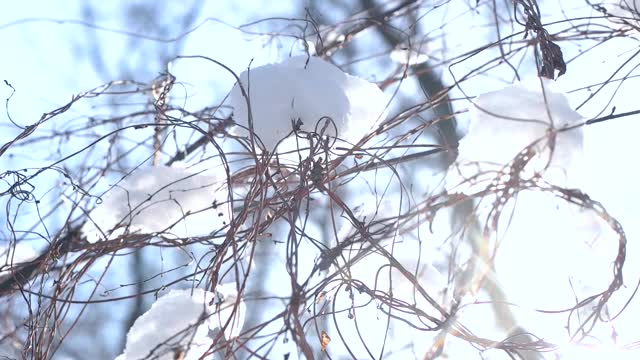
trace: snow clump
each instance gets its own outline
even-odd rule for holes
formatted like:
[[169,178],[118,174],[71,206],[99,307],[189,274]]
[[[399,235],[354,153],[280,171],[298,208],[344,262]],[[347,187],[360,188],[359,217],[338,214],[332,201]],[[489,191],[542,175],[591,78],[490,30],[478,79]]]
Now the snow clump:
[[[240,83],[234,86],[231,93],[231,105],[234,110],[234,119],[239,126],[234,131],[235,135],[248,136],[249,118],[247,99],[243,94],[240,84],[248,95],[255,134],[259,137],[268,151],[275,150],[280,140],[292,134],[293,124],[299,120],[303,123],[299,129],[308,132],[321,132],[324,125],[323,118],[331,118],[337,127],[337,136],[350,144],[356,143],[385,118],[388,99],[385,95],[375,84],[345,73],[334,65],[317,57],[297,56],[278,63],[253,68],[240,74]],[[334,126],[328,126],[325,135],[336,136]],[[340,146],[350,147],[343,142]]]
[[[519,83],[500,90],[483,94],[476,98],[470,111],[471,119],[467,135],[460,141],[458,159],[447,175],[447,187],[450,191],[468,193],[482,190],[495,181],[500,171],[505,171],[505,166],[513,162],[519,154],[528,149],[534,152],[520,173],[522,179],[538,176],[555,185],[580,188],[583,174],[583,137],[582,116],[572,109],[564,94],[553,91],[550,81],[542,78],[529,83]],[[464,183],[462,187],[457,186]]]
[[637,22],[640,17],[640,0],[608,0],[602,3],[608,14],[612,16],[608,19],[613,22],[621,25],[625,25],[627,23],[632,23]]
[[206,173],[193,173],[183,168],[160,166],[139,169],[130,174],[112,188],[90,214],[90,220],[83,226],[82,231],[90,242],[106,239],[111,240],[127,232],[146,234],[163,233],[167,236],[183,237],[205,235],[225,227],[229,222],[227,203],[228,191],[223,178]]
[[[235,283],[218,285],[216,289],[217,294],[201,289],[172,290],[157,300],[150,309],[138,318],[128,332],[125,350],[116,360],[128,360],[150,358],[161,360],[171,360],[179,357],[184,360],[201,358],[210,348],[214,339],[209,332],[216,329],[225,329],[224,333],[227,340],[231,340],[237,337],[244,323],[246,307],[242,299],[236,308],[237,293]],[[228,326],[223,328],[228,321]]]

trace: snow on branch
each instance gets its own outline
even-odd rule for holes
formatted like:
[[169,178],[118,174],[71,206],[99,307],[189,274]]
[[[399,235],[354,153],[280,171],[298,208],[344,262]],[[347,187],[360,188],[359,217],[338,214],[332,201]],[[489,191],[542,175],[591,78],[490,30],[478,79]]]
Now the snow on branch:
[[235,284],[218,285],[217,291],[220,295],[200,289],[172,290],[157,300],[150,309],[138,318],[127,334],[127,340],[124,352],[116,360],[130,360],[146,358],[152,358],[160,360],[185,359],[199,359],[208,352],[212,345],[214,339],[209,335],[210,330],[225,329],[224,333],[227,341],[237,337],[243,325],[246,307],[242,300],[236,309],[236,299]]
[[11,272],[17,268],[20,264],[25,263],[34,259],[37,257],[37,252],[30,244],[23,242],[19,242],[8,246],[4,245],[0,245],[0,279],[6,276],[11,276]]
[[[267,150],[275,150],[280,141],[293,134],[294,126],[300,121],[299,130],[320,133],[344,140],[348,144],[340,144],[347,147],[357,142],[386,117],[387,98],[377,86],[367,81],[345,73],[334,65],[317,57],[297,56],[281,62],[249,69],[240,75],[240,83],[235,85],[231,93],[231,105],[234,110],[233,118],[240,127],[235,130],[236,135],[248,136],[249,116],[251,116],[254,131]],[[325,131],[323,119],[333,122]],[[248,100],[243,94],[241,87],[248,93]]]
[[607,14],[611,16],[609,20],[617,24],[622,25],[636,24],[640,18],[640,0],[608,0],[603,4]]
[[85,224],[82,230],[90,242],[105,239],[113,239],[125,233],[136,233],[147,234],[162,233],[180,238],[207,234],[223,228],[228,224],[229,215],[227,201],[227,190],[223,177],[206,173],[193,173],[183,168],[159,166],[138,169],[113,186],[89,216],[90,220]]
[[[458,157],[455,166],[449,170],[447,184],[450,189],[467,193],[464,188],[473,184],[478,185],[476,189],[486,188],[493,181],[509,174],[499,174],[505,171],[505,166],[511,163],[526,151],[531,151],[518,173],[521,178],[530,178],[540,176],[545,180],[556,185],[578,187],[582,179],[583,153],[583,131],[580,125],[583,120],[582,116],[574,111],[563,94],[553,91],[550,80],[540,78],[527,84],[519,83],[500,90],[483,94],[474,100],[471,110],[471,121],[467,135],[460,141]],[[464,183],[461,187],[455,187]]]

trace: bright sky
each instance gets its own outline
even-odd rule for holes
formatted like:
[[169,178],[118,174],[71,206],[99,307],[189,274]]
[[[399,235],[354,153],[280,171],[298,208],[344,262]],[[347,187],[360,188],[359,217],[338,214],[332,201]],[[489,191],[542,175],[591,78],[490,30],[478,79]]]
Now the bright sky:
[[[9,104],[13,121],[23,126],[34,123],[42,114],[68,102],[72,95],[99,85],[108,79],[97,73],[86,57],[89,52],[85,35],[94,32],[71,21],[58,23],[43,19],[73,20],[82,19],[80,4],[82,0],[68,1],[63,4],[41,0],[16,2],[10,6],[10,10],[0,12],[0,42],[6,50],[0,58],[0,80],[7,80],[16,90]],[[635,240],[640,233],[639,216],[640,191],[636,184],[640,171],[637,166],[635,144],[640,127],[637,115],[590,126],[585,129],[587,162],[589,166],[589,193],[606,207],[623,225],[629,239],[626,276],[628,288],[612,300],[617,305],[631,293],[640,273],[640,247]],[[227,25],[210,20],[185,38],[181,54],[208,56],[226,64],[237,73],[242,72],[253,59],[253,66],[275,61],[292,46],[287,42],[279,49],[266,37],[251,38]],[[589,90],[571,91],[604,81],[637,50],[636,39],[616,39],[594,49],[587,55],[569,62],[569,70],[556,84],[558,89],[569,92],[567,97],[575,110],[589,94]],[[172,71],[185,85],[190,96],[185,107],[194,110],[215,103],[231,89],[235,80],[223,71],[204,61],[190,60],[173,64]],[[261,0],[240,2],[206,1],[195,22],[200,25],[209,15],[235,26],[265,17],[291,14],[298,7],[289,2],[272,2],[266,7]],[[630,78],[618,89],[614,86],[607,87],[593,100],[577,110],[586,118],[610,113],[615,105],[616,113],[638,109],[638,81]],[[102,59],[112,74],[117,74],[129,37],[106,31],[94,31],[96,41],[105,54]],[[466,48],[475,48],[479,42],[495,36],[493,28],[479,25],[474,32],[451,33],[446,46],[459,54]],[[1,169],[15,169],[46,164],[41,161],[52,149],[37,148],[0,159]],[[92,6],[102,9],[102,15],[94,23],[106,28],[125,29],[120,9],[129,1],[93,2]],[[503,79],[480,76],[464,84],[463,91],[470,96],[503,87],[511,75],[502,72]],[[0,144],[15,136],[20,131],[9,123],[5,112],[0,110]],[[147,82],[165,69],[154,59],[138,80]],[[543,10],[550,19],[562,19],[562,13],[558,7],[559,1],[546,1]],[[561,1],[565,10],[590,13],[583,0]],[[620,321],[621,327],[636,328],[622,319],[640,319],[640,307],[632,306]],[[146,57],[154,54],[141,49],[140,53],[126,54],[133,64],[145,64]],[[82,103],[65,116],[73,117],[95,111]],[[352,67],[364,78],[376,73],[368,67],[370,62]],[[451,69],[457,78],[461,76],[477,61],[472,59],[464,65]],[[448,15],[451,19],[468,7],[466,3],[459,8],[451,4]],[[0,82],[0,98],[7,98],[13,91]],[[635,333],[620,333],[620,342],[635,341]],[[577,352],[570,359],[586,358],[582,349],[571,349],[566,352]],[[482,23],[486,20],[472,13],[466,21]],[[410,82],[402,88],[406,95],[418,88]],[[576,54],[576,49],[567,44],[566,53]],[[617,77],[622,76],[632,68],[628,65]],[[142,45],[159,43],[147,39]],[[450,74],[444,72],[444,78],[452,82]],[[607,103],[615,91],[615,101]],[[455,106],[467,108],[467,102]],[[544,259],[540,259],[540,267],[544,268]],[[427,23],[427,30],[436,27]],[[176,36],[181,32],[172,32],[170,36]],[[456,89],[455,96],[463,96]]]

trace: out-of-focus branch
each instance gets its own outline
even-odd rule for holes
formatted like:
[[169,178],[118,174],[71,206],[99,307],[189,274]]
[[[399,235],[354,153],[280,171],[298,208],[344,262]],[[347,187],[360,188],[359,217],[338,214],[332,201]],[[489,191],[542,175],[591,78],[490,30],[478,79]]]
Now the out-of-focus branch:
[[[474,200],[466,200],[453,207],[452,212],[453,223],[464,224],[472,229],[465,232],[466,238],[473,250],[473,257],[468,268],[468,274],[458,285],[465,291],[476,290],[485,290],[493,301],[493,307],[498,325],[512,336],[521,334],[525,331],[517,327],[516,320],[507,303],[506,295],[497,283],[492,275],[492,266],[487,250],[486,241],[483,236],[478,219],[474,215]],[[426,96],[431,99],[436,96],[442,99],[432,109],[434,118],[443,120],[435,122],[435,127],[442,146],[447,149],[455,149],[455,151],[446,151],[438,163],[443,171],[456,160],[460,136],[456,129],[457,125],[456,119],[452,114],[452,109],[446,93],[447,89],[438,75],[428,62],[413,65],[413,71],[418,74],[417,79]],[[394,48],[403,42],[402,37],[383,22],[377,29],[390,48]],[[431,353],[425,355],[425,359],[435,358],[441,354],[447,330],[444,330]],[[380,7],[372,0],[361,0],[361,4],[375,17],[380,17]],[[536,359],[540,358],[537,353],[532,352],[524,359]],[[528,336],[524,335],[522,340],[527,340]]]

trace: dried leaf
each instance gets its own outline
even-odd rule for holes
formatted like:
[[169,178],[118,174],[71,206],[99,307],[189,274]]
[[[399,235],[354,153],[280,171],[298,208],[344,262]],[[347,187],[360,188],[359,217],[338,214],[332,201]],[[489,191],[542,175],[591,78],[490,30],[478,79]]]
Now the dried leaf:
[[316,300],[316,304],[318,304],[322,302],[325,298],[326,297],[326,293],[327,292],[323,291],[317,295]]
[[323,330],[321,333],[321,349],[322,351],[326,351],[326,349],[331,340],[331,339],[325,331]]

